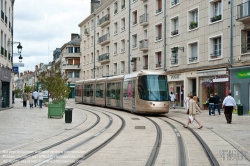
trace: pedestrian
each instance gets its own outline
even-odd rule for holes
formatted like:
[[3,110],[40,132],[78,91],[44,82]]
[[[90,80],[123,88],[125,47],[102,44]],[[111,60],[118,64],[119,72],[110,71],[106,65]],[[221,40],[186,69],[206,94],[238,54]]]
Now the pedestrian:
[[27,90],[25,90],[22,95],[23,103],[23,107],[26,107],[27,105],[28,95],[26,91]]
[[232,120],[232,115],[233,109],[237,108],[236,107],[236,103],[235,100],[231,95],[231,93],[228,94],[228,95],[223,101],[222,107],[224,108],[224,112],[225,116],[226,119],[228,124],[231,124]]
[[176,109],[175,108],[175,96],[172,91],[170,95],[171,104],[172,108]]
[[193,99],[200,108],[199,102],[199,99],[197,95],[196,96],[196,92],[195,94],[194,92]]
[[214,112],[217,107],[218,111],[218,112],[220,116],[220,98],[217,93],[215,93],[214,100]]
[[188,112],[189,107],[189,103],[190,97],[189,99],[190,94],[188,94],[184,101],[185,105],[186,112]]
[[38,106],[37,100],[38,102],[38,96],[39,94],[36,90],[36,88],[34,92],[33,91],[34,102],[35,108],[37,104]]
[[[195,114],[196,114],[196,110],[197,110],[201,113],[202,113],[201,109],[199,107],[196,103],[197,102],[193,99],[193,95],[189,95],[189,116],[192,115],[194,119],[197,123],[199,125],[198,129],[201,129],[203,127],[196,117]],[[189,118],[187,124],[182,127],[187,128],[190,123]]]
[[43,96],[43,94],[41,90],[40,89],[38,97],[39,103],[40,108],[42,108]]
[[[214,114],[215,117],[214,105],[215,101],[214,95],[213,97],[213,94],[210,94],[210,96],[208,100],[209,106],[209,114],[211,117],[211,114]],[[212,109],[212,113],[211,111]]]
[[29,98],[30,109],[31,108],[33,108],[34,98],[33,93],[32,95],[32,91],[30,91]]

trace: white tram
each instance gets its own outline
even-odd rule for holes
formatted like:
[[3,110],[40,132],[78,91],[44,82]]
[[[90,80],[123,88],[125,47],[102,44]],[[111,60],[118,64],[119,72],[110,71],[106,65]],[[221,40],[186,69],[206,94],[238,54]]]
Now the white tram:
[[167,76],[166,72],[160,71],[141,70],[141,71],[125,75],[114,76],[110,77],[77,81],[75,85],[75,102],[78,103],[89,104],[119,109],[123,109],[135,113],[158,114],[169,113],[169,96]]

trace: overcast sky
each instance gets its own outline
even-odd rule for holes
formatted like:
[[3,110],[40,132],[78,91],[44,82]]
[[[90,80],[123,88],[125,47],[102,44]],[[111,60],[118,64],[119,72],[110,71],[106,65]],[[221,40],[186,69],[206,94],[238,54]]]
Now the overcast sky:
[[[20,42],[23,47],[22,52],[24,67],[19,68],[19,72],[23,72],[25,70],[30,70],[34,71],[36,65],[42,62],[47,64],[48,62],[53,60],[53,51],[55,48],[59,48],[65,43],[69,42],[71,37],[71,33],[80,33],[80,29],[78,26],[79,23],[87,17],[90,13],[90,0],[15,0],[14,9],[14,41]],[[14,63],[19,61],[18,56],[14,56]],[[17,53],[17,43],[14,46],[14,53]]]

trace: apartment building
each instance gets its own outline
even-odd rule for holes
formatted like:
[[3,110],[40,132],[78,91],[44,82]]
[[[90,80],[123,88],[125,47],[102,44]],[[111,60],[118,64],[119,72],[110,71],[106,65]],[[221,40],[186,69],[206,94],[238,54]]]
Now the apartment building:
[[[184,107],[184,97],[189,93],[196,93],[200,98],[201,105],[206,101],[209,94],[217,92],[221,98],[225,97],[230,90],[237,95],[236,100],[244,98],[239,92],[240,85],[242,80],[236,79],[235,85],[230,82],[231,73],[239,72],[236,68],[242,67],[238,70],[247,70],[250,61],[249,50],[249,44],[250,40],[249,35],[249,12],[250,8],[249,4],[249,0],[244,0],[234,1],[233,8],[233,26],[230,26],[230,12],[231,6],[230,2],[219,0],[155,0],[151,1],[147,0],[109,0],[94,11],[78,25],[81,32],[81,62],[82,75],[81,79],[88,79],[129,73],[144,69],[153,70],[166,70],[168,73],[169,89],[176,94],[177,106]],[[232,39],[232,47],[230,47],[230,29],[233,28]],[[250,106],[249,101],[245,101],[248,111]],[[245,83],[244,87],[250,89],[249,84]],[[250,94],[250,90],[247,94],[247,99],[249,99]],[[245,78],[244,81],[249,82],[249,78]],[[164,19],[164,18],[166,18],[166,25]]]
[[[71,34],[71,39],[70,41],[66,43],[60,48],[61,52],[60,56],[55,60],[56,64],[60,64],[60,68],[62,73],[64,73],[68,75],[68,85],[70,86],[71,90],[70,95],[69,93],[69,98],[74,98],[74,94],[75,90],[74,91],[76,81],[80,80],[80,69],[81,71],[80,64],[80,54],[81,56],[80,49],[80,44],[79,35],[77,34]],[[56,52],[53,53],[55,53],[54,55],[55,57]],[[56,60],[59,59],[61,60]]]
[[12,75],[12,42],[11,44],[12,38],[12,16],[13,12],[12,1],[14,4],[14,1],[8,0],[0,0],[1,17],[0,26],[0,44],[1,48],[0,55],[0,97],[0,109],[3,108],[11,107],[12,105],[12,84],[13,80]]

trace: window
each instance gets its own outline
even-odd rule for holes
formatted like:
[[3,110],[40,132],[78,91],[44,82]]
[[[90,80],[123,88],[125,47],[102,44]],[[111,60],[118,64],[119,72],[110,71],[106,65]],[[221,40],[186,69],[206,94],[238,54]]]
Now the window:
[[103,96],[104,84],[96,84],[96,97],[99,98],[103,98]]
[[217,1],[219,0],[213,0],[215,1],[211,1],[210,4],[210,19],[211,23],[218,21],[222,19],[222,2],[221,0]]
[[162,52],[160,51],[158,52],[156,52],[155,55],[155,60],[156,64],[155,62],[156,66],[154,67],[158,68],[161,68],[162,66],[161,61],[162,63]]
[[67,47],[68,51],[68,53],[73,53],[73,47]]
[[125,52],[125,39],[124,39],[122,40],[121,41],[121,53]]
[[179,21],[178,17],[174,17],[176,18],[172,18],[171,21],[171,36],[174,36],[179,34],[179,30],[178,32],[179,26]]
[[122,18],[121,21],[121,32],[125,31],[125,18]]
[[74,47],[74,53],[80,53],[80,47]]
[[113,66],[114,71],[114,75],[117,75],[117,63],[114,63],[114,68]]
[[196,29],[198,26],[198,9],[197,8],[188,12],[188,19],[189,25],[188,23],[189,28],[188,26],[189,30],[191,30]]
[[179,0],[171,0],[171,6],[175,6],[175,5],[179,4]]
[[118,26],[116,21],[114,24],[114,35],[116,35],[118,30]]
[[162,39],[162,24],[158,24],[160,25],[156,25],[155,32],[156,36],[155,34],[156,38],[156,41],[158,41]]
[[121,74],[125,74],[125,62],[123,61],[121,61]]
[[124,9],[125,7],[125,0],[122,0],[121,3],[121,9]]
[[162,0],[156,0],[156,6],[155,4],[156,8],[156,14],[158,14],[162,12]]
[[197,42],[195,43],[188,44],[188,48],[189,50],[188,49],[189,58],[189,62],[196,62],[198,59],[198,43]]
[[132,43],[133,41],[132,45],[133,43],[132,48],[137,48],[137,34],[136,34],[132,36]]
[[136,25],[137,23],[137,11],[134,11],[132,14],[133,18],[132,16],[132,22],[133,20],[132,25]]
[[114,14],[117,14],[118,12],[118,4],[117,0],[114,4]]
[[117,51],[118,47],[117,48],[117,43],[118,42],[114,43],[114,55],[117,55]]
[[148,55],[145,55],[143,58],[144,64],[143,69],[148,69]]
[[242,30],[241,33],[241,43],[242,41],[241,45],[242,49],[241,48],[241,53],[246,53],[250,52],[250,30]]
[[171,47],[171,52],[172,52],[170,60],[171,61],[171,65],[178,65],[178,47],[173,47],[172,49]]
[[217,36],[217,37],[210,38],[210,44],[209,42],[210,52],[210,57],[211,59],[220,58],[222,55],[222,49],[221,51],[222,45],[222,38],[221,36]]

